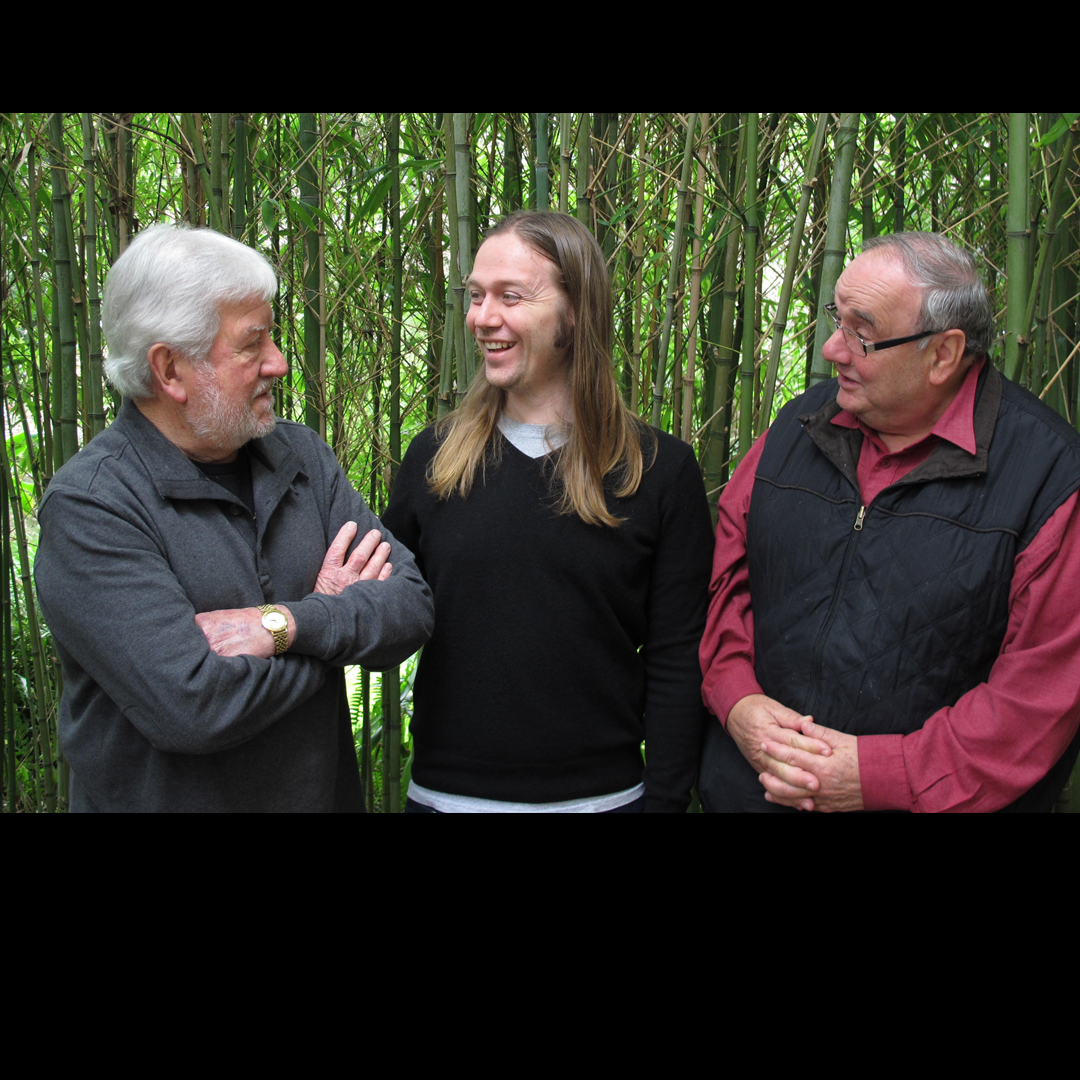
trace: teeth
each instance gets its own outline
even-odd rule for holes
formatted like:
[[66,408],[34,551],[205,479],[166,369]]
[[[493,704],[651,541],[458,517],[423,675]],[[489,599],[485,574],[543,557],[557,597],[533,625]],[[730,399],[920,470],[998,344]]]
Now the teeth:
[[513,346],[511,343],[503,342],[484,342],[484,348],[489,351],[498,351],[507,349]]

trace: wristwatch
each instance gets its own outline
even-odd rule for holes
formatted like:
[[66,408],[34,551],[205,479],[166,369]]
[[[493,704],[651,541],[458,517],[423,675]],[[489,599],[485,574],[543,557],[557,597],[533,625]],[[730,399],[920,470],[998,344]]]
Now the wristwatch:
[[275,656],[283,653],[289,648],[287,635],[288,623],[286,615],[278,608],[272,605],[260,605],[259,609],[263,614],[261,622],[263,627],[272,634],[275,645]]

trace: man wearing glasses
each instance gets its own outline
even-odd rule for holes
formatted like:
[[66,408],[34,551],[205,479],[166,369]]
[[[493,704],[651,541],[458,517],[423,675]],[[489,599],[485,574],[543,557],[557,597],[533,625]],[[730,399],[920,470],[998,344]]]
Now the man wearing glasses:
[[703,805],[712,811],[1048,811],[1067,779],[1080,747],[1080,517],[1080,437],[1061,417],[1000,375],[987,358],[994,334],[991,304],[970,256],[937,234],[904,233],[872,239],[841,276],[826,311],[836,326],[823,351],[837,375],[786,406],[737,469],[721,499],[708,622],[701,648],[705,702],[723,723],[709,726],[699,784]]

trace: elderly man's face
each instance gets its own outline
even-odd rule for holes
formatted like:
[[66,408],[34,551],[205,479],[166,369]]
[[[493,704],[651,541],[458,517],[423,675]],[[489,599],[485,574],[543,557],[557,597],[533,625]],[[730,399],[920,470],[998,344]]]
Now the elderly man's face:
[[[908,436],[922,431],[927,415],[933,412],[938,402],[927,377],[934,350],[920,350],[918,341],[896,346],[861,357],[850,351],[844,333],[837,329],[824,345],[824,358],[834,365],[839,382],[837,401],[841,407],[860,418],[868,426],[887,435]],[[906,336],[917,331],[921,300],[921,290],[909,283],[901,262],[873,251],[856,258],[842,274],[835,287],[834,300],[843,326],[870,342]]]
[[223,306],[220,313],[220,327],[205,366],[197,365],[188,398],[187,419],[193,433],[208,456],[217,453],[231,454],[250,440],[271,433],[275,424],[272,393],[276,379],[286,374],[286,362],[271,338],[272,312],[269,303],[253,300]]

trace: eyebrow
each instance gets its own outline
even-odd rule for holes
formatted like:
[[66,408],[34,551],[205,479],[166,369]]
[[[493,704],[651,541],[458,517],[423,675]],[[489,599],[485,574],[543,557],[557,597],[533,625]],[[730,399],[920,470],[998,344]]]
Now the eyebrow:
[[[511,287],[512,288],[529,288],[529,283],[521,279],[511,278],[506,279],[501,279],[491,283],[491,288],[494,289]],[[463,281],[463,287],[468,288],[473,287],[484,288],[471,274]]]
[[872,327],[876,326],[875,320],[872,315],[854,307],[851,312],[861,321],[866,323]]

